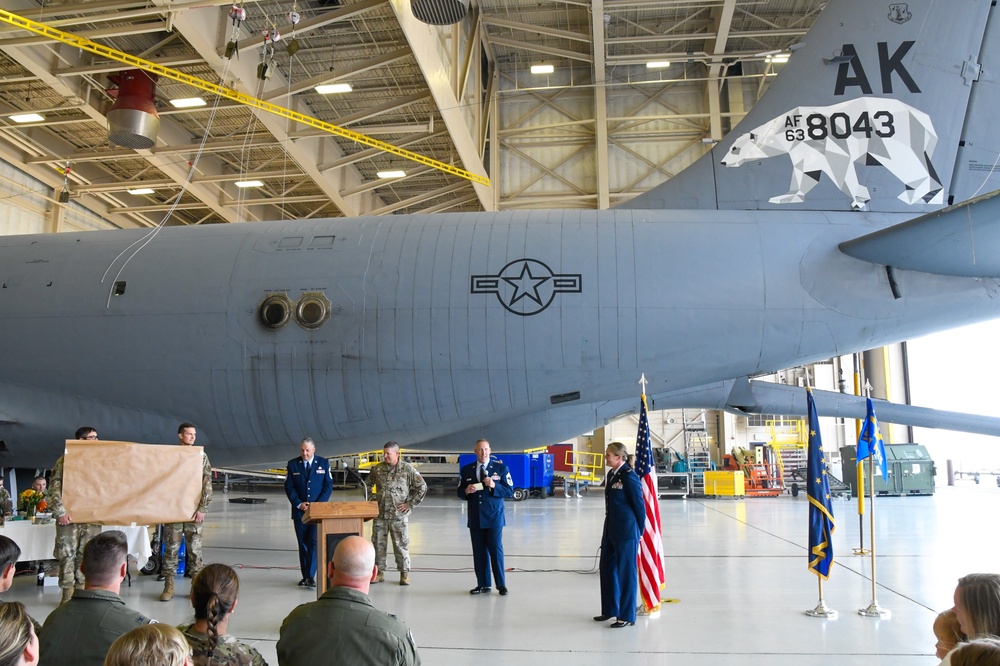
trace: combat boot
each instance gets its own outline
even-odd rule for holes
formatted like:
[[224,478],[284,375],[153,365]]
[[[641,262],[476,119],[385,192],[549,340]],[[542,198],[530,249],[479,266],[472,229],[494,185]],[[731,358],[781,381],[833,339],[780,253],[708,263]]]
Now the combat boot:
[[171,600],[174,594],[174,581],[173,577],[169,577],[164,579],[164,589],[159,598],[160,602],[166,602]]
[[74,587],[69,587],[67,588],[62,588],[62,598],[60,603],[65,603],[69,601],[73,597],[74,593]]
[[383,571],[379,570],[374,578],[372,579],[371,584],[375,584],[379,583],[384,582],[384,575]]
[[402,571],[400,574],[400,580],[399,584],[402,586],[408,586],[410,583],[408,573],[408,571]]

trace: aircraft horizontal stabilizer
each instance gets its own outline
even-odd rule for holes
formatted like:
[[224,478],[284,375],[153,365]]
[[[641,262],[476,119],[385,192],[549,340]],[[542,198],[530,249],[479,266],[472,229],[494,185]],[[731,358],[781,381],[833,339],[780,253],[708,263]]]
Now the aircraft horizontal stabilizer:
[[[928,428],[942,429],[1000,437],[1000,418],[919,407],[873,399],[874,410],[879,421]],[[752,380],[750,384],[755,400],[754,406],[743,406],[738,411],[742,413],[777,414],[806,416],[806,390],[797,387]],[[866,415],[865,397],[813,389],[818,415],[828,417],[839,417],[851,419],[864,419]]]
[[858,259],[899,269],[910,270],[946,276],[996,278],[1000,275],[1000,190],[840,244],[841,251]]

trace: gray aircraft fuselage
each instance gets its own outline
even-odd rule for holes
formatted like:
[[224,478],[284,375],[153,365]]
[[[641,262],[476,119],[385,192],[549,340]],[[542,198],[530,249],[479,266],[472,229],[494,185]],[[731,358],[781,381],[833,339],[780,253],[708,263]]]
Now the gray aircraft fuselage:
[[[301,437],[312,436],[326,455],[377,448],[387,440],[465,451],[479,435],[491,438],[495,449],[520,448],[570,438],[633,406],[642,372],[653,396],[828,358],[1000,314],[998,280],[943,277],[901,270],[895,275],[902,298],[894,298],[882,267],[841,254],[838,244],[906,218],[895,214],[623,210],[619,211],[561,211],[342,219],[162,230],[116,277],[122,251],[144,234],[139,231],[4,237],[0,241],[0,340],[7,341],[0,362],[0,435],[20,466],[48,466],[76,425],[94,424],[105,438],[157,443],[170,441],[179,421],[196,423],[216,465],[281,460]],[[294,308],[309,295],[328,298],[329,317],[312,331],[295,322]],[[261,323],[260,304],[273,295],[288,299],[291,320],[276,330]]]

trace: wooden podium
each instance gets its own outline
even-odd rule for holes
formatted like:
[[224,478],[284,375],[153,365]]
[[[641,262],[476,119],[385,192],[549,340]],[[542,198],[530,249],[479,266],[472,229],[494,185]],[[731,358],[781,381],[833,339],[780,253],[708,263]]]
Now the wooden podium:
[[311,504],[303,516],[303,522],[317,523],[317,543],[318,547],[317,560],[317,596],[321,595],[328,589],[328,564],[332,559],[336,546],[343,538],[353,535],[363,536],[363,522],[377,517],[379,513],[377,502],[316,502]]

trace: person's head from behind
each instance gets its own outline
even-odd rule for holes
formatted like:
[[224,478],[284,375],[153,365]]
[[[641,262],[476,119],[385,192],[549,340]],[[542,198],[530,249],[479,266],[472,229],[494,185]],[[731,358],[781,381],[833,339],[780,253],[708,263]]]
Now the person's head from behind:
[[960,578],[954,594],[954,608],[962,633],[971,638],[990,635],[1000,635],[1000,574],[990,573],[975,573]]
[[98,440],[98,435],[96,429],[89,426],[82,426],[75,431],[75,439],[80,440]]
[[328,572],[332,585],[348,587],[368,593],[370,582],[376,572],[375,565],[375,552],[371,542],[359,536],[347,536],[337,545]]
[[936,646],[936,651],[938,659],[943,659],[945,655],[953,649],[962,641],[966,639],[965,635],[962,631],[956,614],[953,608],[942,612],[936,618],[933,624],[933,631],[937,639]]
[[116,588],[120,585],[127,572],[127,540],[123,532],[115,530],[100,533],[89,541],[84,548],[83,559],[81,566],[84,575],[87,588]]
[[184,636],[179,630],[166,624],[157,623],[138,627],[117,638],[111,646],[105,659],[104,666],[191,666],[191,649]]
[[35,634],[31,620],[24,606],[19,602],[0,603],[0,666],[20,666],[38,663],[38,640]]
[[39,475],[34,478],[32,484],[32,489],[36,491],[36,492],[45,493],[47,489],[47,480],[45,476]]
[[219,634],[218,626],[236,607],[239,589],[239,580],[235,570],[224,564],[214,563],[206,566],[196,575],[192,583],[190,598],[194,608],[196,620],[206,620],[208,624],[208,635],[213,648],[218,644]]
[[15,565],[20,556],[21,551],[18,545],[8,537],[0,535],[0,592],[6,592],[11,586],[15,572]]
[[943,665],[960,666],[1000,666],[1000,637],[994,636],[983,636],[958,645],[955,649],[948,653],[942,662]]

